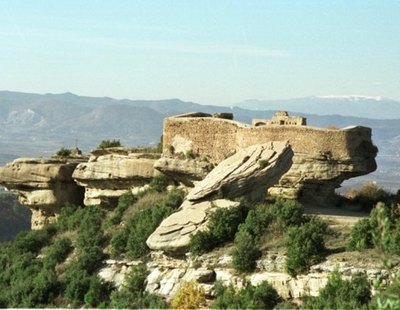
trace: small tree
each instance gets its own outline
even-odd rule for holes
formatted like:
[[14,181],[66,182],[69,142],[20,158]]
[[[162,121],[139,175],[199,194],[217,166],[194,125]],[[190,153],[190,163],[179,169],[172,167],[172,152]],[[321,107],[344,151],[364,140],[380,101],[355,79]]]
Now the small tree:
[[286,258],[286,270],[291,276],[295,276],[300,273],[307,271],[311,265],[321,262],[324,257],[325,247],[324,238],[327,231],[327,224],[324,222],[316,218],[312,218],[309,222],[299,227],[291,227],[288,232],[286,238],[286,245],[287,249]]
[[120,142],[120,140],[114,139],[112,140],[102,140],[98,147],[99,148],[103,149],[107,148],[116,147],[120,147],[123,145]]
[[68,157],[71,156],[72,152],[72,150],[62,147],[63,148],[61,148],[56,152],[56,156],[62,158]]

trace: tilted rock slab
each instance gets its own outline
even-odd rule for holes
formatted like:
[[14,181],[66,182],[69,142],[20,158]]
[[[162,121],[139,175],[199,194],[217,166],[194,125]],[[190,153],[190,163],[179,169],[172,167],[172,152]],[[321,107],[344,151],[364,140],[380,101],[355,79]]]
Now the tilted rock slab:
[[145,186],[158,173],[153,167],[155,161],[159,158],[160,154],[139,153],[131,152],[127,149],[117,148],[113,149],[94,152],[87,163],[82,163],[77,166],[73,174],[73,177],[77,183],[85,188],[84,205],[107,205],[120,196],[128,191],[135,193]]
[[224,160],[190,191],[187,197],[188,200],[193,201],[204,199],[214,194],[220,193],[225,198],[231,199],[245,195],[252,200],[261,199],[266,193],[268,188],[276,184],[279,180],[291,167],[293,153],[286,141],[276,141],[251,146],[240,150],[235,154]]
[[0,168],[0,184],[10,190],[19,194],[19,202],[32,210],[32,229],[40,229],[45,223],[54,222],[62,207],[66,202],[80,204],[83,199],[83,188],[79,187],[74,181],[72,177],[72,173],[80,160],[68,160],[33,158],[20,158]]
[[206,229],[209,216],[219,208],[238,207],[241,203],[222,199],[218,199],[213,201],[206,201],[198,203],[193,203],[187,200],[183,202],[178,212],[174,213],[164,220],[154,232],[149,237],[146,242],[150,249],[155,250],[162,250],[168,253],[184,254],[187,249],[192,235],[198,231]]

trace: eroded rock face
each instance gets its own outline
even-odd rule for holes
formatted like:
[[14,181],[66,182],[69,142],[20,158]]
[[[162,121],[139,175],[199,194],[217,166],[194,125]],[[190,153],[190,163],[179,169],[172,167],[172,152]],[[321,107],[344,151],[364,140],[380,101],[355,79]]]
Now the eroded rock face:
[[62,206],[66,203],[81,204],[83,197],[83,189],[74,182],[72,175],[75,168],[78,164],[79,160],[40,159],[30,158],[20,158],[0,168],[0,184],[10,190],[19,194],[19,202],[25,206],[31,208],[33,212],[32,221],[32,229],[36,229],[41,228],[46,222],[53,222],[59,213]]
[[222,199],[218,199],[213,201],[206,201],[198,203],[193,203],[187,200],[183,202],[178,212],[172,214],[162,222],[159,226],[150,236],[146,242],[150,249],[155,250],[162,250],[169,253],[182,254],[186,251],[189,245],[191,236],[198,231],[206,229],[209,216],[219,208],[238,207],[241,203]]
[[195,159],[187,159],[173,158],[163,157],[155,162],[154,167],[156,169],[168,176],[172,179],[179,182],[183,183],[185,186],[189,186],[193,187],[195,181],[199,181],[205,178],[209,172],[213,169],[213,165],[208,162]]
[[280,141],[261,144],[253,145],[239,151],[223,161],[189,192],[187,199],[191,201],[196,201],[207,198],[211,195],[221,192],[224,198],[230,199],[242,196],[246,196],[251,200],[257,200],[262,199],[265,194],[267,189],[277,183],[282,176],[289,170],[292,164],[292,159],[293,153],[286,141]]
[[138,153],[132,152],[128,149],[115,148],[100,151],[93,153],[88,162],[79,164],[73,173],[73,177],[79,185],[85,187],[85,192],[84,205],[108,205],[120,196],[128,191],[135,193],[145,186],[158,173],[153,167],[155,161],[159,158],[159,154]]
[[[344,279],[350,279],[353,274],[365,274],[371,282],[378,277],[385,283],[398,271],[398,267],[392,270],[384,269],[380,261],[367,263],[363,261],[353,263],[342,261],[338,262],[335,258],[328,258],[325,262],[312,266],[309,273],[292,277],[285,272],[284,268],[285,256],[281,254],[265,257],[257,261],[257,266],[270,266],[266,268],[258,267],[254,272],[246,274],[238,274],[231,266],[232,257],[218,250],[193,259],[189,257],[185,260],[168,257],[159,252],[152,252],[149,260],[146,264],[149,272],[146,289],[149,292],[161,295],[170,301],[178,291],[181,285],[187,281],[196,281],[205,291],[207,298],[212,296],[216,282],[220,282],[228,286],[232,284],[236,289],[241,289],[248,283],[257,285],[265,281],[272,285],[277,291],[280,296],[286,299],[297,299],[307,295],[318,296],[320,290],[326,285],[330,273],[336,269],[341,273]],[[123,282],[125,277],[132,265],[138,265],[140,261],[107,261],[105,267],[100,271],[99,276],[106,280],[111,281],[119,287]],[[283,263],[276,264],[277,260]]]

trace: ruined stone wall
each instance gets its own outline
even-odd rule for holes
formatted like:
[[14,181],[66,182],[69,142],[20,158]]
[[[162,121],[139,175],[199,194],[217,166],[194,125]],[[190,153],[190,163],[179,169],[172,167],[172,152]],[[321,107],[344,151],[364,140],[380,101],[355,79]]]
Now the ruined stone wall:
[[[238,150],[245,147],[270,141],[287,140],[295,153],[301,153],[316,156],[324,156],[345,160],[356,155],[366,142],[371,144],[371,129],[364,127],[352,127],[339,130],[333,129],[325,129],[306,126],[266,126],[254,127],[234,121],[212,118],[171,118],[164,119],[163,156],[170,156],[174,153],[191,151],[195,156],[206,157],[213,162],[217,163]],[[181,149],[177,146],[185,144],[185,148]]]

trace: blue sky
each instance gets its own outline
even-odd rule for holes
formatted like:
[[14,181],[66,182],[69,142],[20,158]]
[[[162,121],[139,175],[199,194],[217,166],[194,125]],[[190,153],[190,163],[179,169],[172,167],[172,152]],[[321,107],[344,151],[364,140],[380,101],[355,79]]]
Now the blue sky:
[[400,1],[322,1],[268,1],[226,1],[222,0],[174,1],[162,0],[156,1],[92,0],[88,1],[60,0],[0,0],[0,89],[40,93],[60,93],[69,91],[81,95],[137,99],[157,99],[174,98],[212,104],[229,104],[248,99],[272,99],[302,97],[313,95],[358,95],[381,96],[400,100]]

